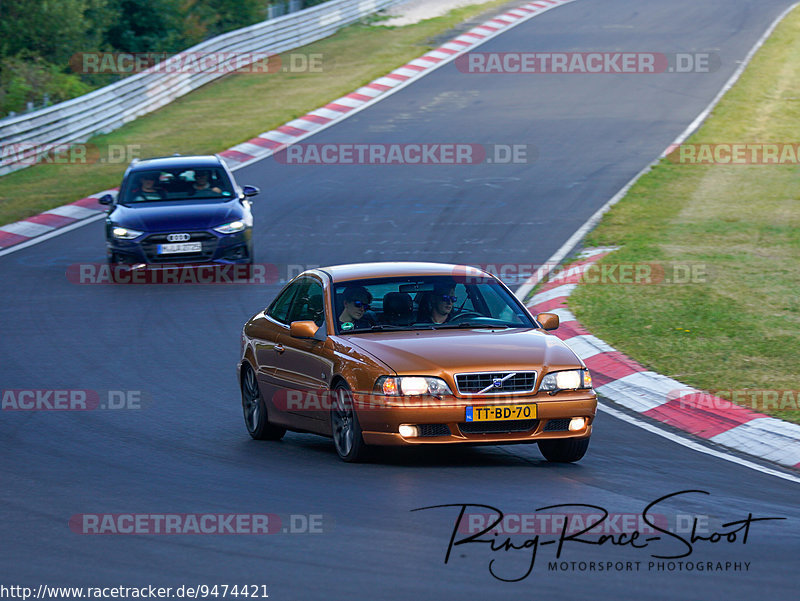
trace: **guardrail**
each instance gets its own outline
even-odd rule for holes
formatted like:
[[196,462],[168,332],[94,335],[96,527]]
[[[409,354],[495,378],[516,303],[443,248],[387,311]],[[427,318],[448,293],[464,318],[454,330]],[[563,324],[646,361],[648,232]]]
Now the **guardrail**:
[[[216,69],[199,72],[178,69],[166,73],[163,64],[76,98],[25,115],[0,120],[0,176],[30,166],[35,158],[61,146],[84,142],[97,133],[107,133],[145,114],[155,110],[215,79],[226,75],[226,65],[235,64],[244,67],[247,63],[231,63],[247,54],[274,55],[303,46],[328,36],[339,29],[402,0],[332,0],[326,3],[220,35],[188,49],[167,60],[188,61],[192,53],[233,53],[229,61],[221,61]],[[18,159],[28,149],[24,162]],[[251,56],[254,62],[258,56]]]

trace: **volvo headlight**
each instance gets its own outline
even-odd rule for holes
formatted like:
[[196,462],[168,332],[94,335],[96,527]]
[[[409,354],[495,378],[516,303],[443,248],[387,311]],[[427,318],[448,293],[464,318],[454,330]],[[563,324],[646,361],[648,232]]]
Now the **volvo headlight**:
[[547,391],[556,392],[561,390],[592,389],[592,382],[590,374],[588,370],[583,369],[581,370],[568,370],[549,373],[545,375],[539,387],[539,391]]
[[243,231],[246,227],[245,223],[241,220],[237,220],[214,228],[212,228],[216,231],[222,234],[230,234],[239,232]]
[[451,395],[453,394],[446,382],[439,378],[434,377],[412,376],[401,376],[397,377],[383,376],[377,380],[375,387],[376,392],[389,396],[436,395]]
[[113,237],[119,239],[128,240],[133,239],[143,234],[143,232],[123,227],[116,226],[112,228],[112,233]]

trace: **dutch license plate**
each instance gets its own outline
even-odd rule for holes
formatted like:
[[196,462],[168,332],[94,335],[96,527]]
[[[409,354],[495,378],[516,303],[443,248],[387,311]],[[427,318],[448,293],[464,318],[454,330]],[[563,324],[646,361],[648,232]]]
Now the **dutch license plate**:
[[202,252],[202,242],[186,242],[184,243],[160,244],[157,249],[158,254],[172,254],[181,253]]
[[466,422],[491,421],[500,421],[526,419],[535,419],[537,416],[537,408],[536,404],[521,404],[517,405],[502,405],[480,406],[471,406],[466,408]]

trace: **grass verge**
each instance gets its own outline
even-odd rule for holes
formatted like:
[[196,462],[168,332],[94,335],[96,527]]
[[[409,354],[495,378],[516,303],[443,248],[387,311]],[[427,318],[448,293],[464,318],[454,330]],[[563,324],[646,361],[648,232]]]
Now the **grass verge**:
[[[800,164],[728,165],[680,164],[672,154],[639,180],[623,200],[610,210],[587,239],[585,246],[622,246],[599,264],[662,263],[669,268],[687,265],[699,266],[698,277],[684,284],[662,282],[656,285],[580,285],[570,298],[569,305],[586,328],[649,368],[700,389],[714,392],[739,391],[741,404],[753,409],[751,391],[779,391],[777,403],[755,409],[799,424],[800,302]],[[700,130],[688,140],[688,144],[753,143],[797,143],[800,130],[800,9],[786,17]],[[759,400],[775,400],[775,396],[756,393]]]
[[[343,29],[334,36],[281,55],[281,65],[293,65],[291,55],[320,55],[322,69],[315,72],[240,73],[229,76],[203,87],[159,110],[138,119],[107,135],[97,136],[90,140],[100,157],[109,157],[109,149],[129,149],[142,157],[167,155],[179,152],[183,154],[207,154],[219,152],[302,115],[356,89],[440,45],[434,39],[467,20],[508,4],[508,0],[495,1],[456,9],[443,16],[402,27],[382,27],[378,18],[372,25],[358,24]],[[10,223],[117,185],[129,160],[111,162],[54,164],[41,163],[0,178],[0,224]]]

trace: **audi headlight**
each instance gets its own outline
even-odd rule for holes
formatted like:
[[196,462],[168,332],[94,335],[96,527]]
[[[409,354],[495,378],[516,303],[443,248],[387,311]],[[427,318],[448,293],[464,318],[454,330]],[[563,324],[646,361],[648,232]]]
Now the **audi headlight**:
[[376,392],[389,396],[436,395],[451,395],[453,394],[446,382],[439,378],[433,377],[411,376],[402,376],[398,377],[382,376],[377,381],[375,386]]
[[556,392],[562,390],[591,389],[592,385],[591,375],[588,370],[568,370],[549,373],[543,378],[539,388],[540,391],[547,391]]
[[246,227],[245,223],[241,220],[237,220],[214,228],[212,228],[216,231],[222,234],[230,234],[239,232],[243,231]]
[[126,240],[134,239],[143,234],[143,232],[123,227],[116,226],[112,228],[112,234],[114,238]]

